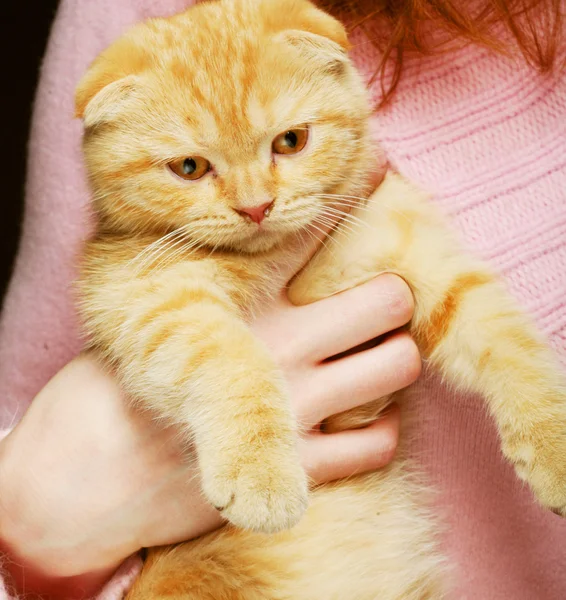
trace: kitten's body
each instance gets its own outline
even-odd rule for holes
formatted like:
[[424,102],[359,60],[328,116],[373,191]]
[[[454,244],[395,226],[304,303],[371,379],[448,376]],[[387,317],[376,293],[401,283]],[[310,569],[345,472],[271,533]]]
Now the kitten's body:
[[[301,521],[306,501],[306,480],[296,458],[296,432],[279,372],[243,321],[251,305],[270,292],[271,269],[287,257],[295,237],[311,222],[325,224],[337,196],[349,200],[362,194],[374,159],[368,132],[370,107],[364,87],[345,55],[346,38],[342,26],[304,1],[284,0],[261,3],[243,0],[205,4],[176,17],[139,26],[103,54],[82,81],[76,104],[86,123],[85,150],[99,218],[98,234],[87,249],[82,285],[84,318],[94,346],[116,366],[128,391],[140,402],[191,431],[196,444],[206,494],[231,522],[247,530],[282,531],[269,535],[230,528],[169,550],[153,552],[130,598],[321,600],[405,600],[441,597],[444,577],[434,538],[434,523],[423,508],[425,490],[410,477],[402,457],[380,472],[321,487],[311,494],[311,506]],[[427,360],[451,382],[483,394],[498,425],[505,453],[545,505],[564,513],[566,505],[566,397],[557,366],[534,329],[483,265],[459,252],[447,228],[423,194],[391,172],[365,205],[357,207],[292,285],[289,295],[295,303],[307,303],[356,285],[384,271],[399,273],[411,285],[417,305],[410,329]],[[271,153],[271,141],[280,131],[308,125],[310,138],[302,154],[281,157]],[[164,166],[185,156],[206,158],[214,168],[199,181],[180,182]],[[329,428],[361,427],[387,403],[384,399],[373,406],[332,419]],[[261,228],[242,216],[251,205],[264,205],[266,200],[276,199]]]

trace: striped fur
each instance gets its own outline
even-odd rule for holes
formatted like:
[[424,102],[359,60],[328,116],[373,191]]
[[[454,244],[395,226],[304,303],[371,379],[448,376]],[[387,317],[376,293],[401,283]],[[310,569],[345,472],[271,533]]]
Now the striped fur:
[[[434,537],[439,527],[426,509],[428,492],[412,473],[402,454],[385,470],[312,490],[307,512],[307,481],[296,456],[297,425],[293,421],[282,377],[266,350],[246,326],[246,317],[269,292],[273,268],[287,258],[294,239],[310,224],[323,225],[337,211],[337,200],[354,206],[338,229],[291,286],[290,299],[302,305],[349,288],[384,272],[398,273],[411,285],[417,306],[411,329],[424,355],[452,384],[482,393],[500,430],[503,451],[543,504],[564,514],[566,507],[566,397],[555,361],[531,324],[484,265],[463,253],[424,194],[391,172],[366,203],[363,199],[376,151],[369,142],[368,119],[372,111],[363,83],[346,56],[347,40],[342,25],[304,0],[224,0],[202,4],[170,19],[154,19],[131,30],[96,60],[77,89],[77,113],[85,122],[84,148],[98,224],[96,235],[87,245],[79,288],[84,322],[93,347],[116,368],[124,387],[140,405],[176,423],[196,444],[205,494],[232,524],[219,532],[173,548],[153,550],[129,600],[172,598],[191,600],[339,600],[409,600],[442,598],[448,578]],[[310,140],[301,155],[271,158],[271,140],[283,130],[308,125]],[[199,181],[181,181],[167,170],[168,160],[203,155],[215,168]],[[334,417],[327,426],[334,430],[360,426],[376,416],[391,399],[381,399],[372,405]],[[237,211],[261,203],[276,200],[260,231]]]

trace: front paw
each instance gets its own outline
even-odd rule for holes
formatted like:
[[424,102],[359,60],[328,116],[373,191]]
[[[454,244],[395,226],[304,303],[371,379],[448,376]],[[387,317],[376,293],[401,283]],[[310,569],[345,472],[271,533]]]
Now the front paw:
[[545,507],[562,516],[566,516],[566,413],[562,418],[558,417],[536,424],[531,425],[525,432],[504,435],[503,450],[505,454],[513,463],[518,476],[529,484],[539,502]]
[[227,460],[226,455],[206,458],[200,457],[203,475],[203,490],[207,498],[220,512],[222,516],[236,526],[241,528],[270,533],[293,527],[300,519],[306,510],[308,503],[308,480],[295,453],[290,456],[275,452],[257,450],[252,456],[248,454],[235,456]]

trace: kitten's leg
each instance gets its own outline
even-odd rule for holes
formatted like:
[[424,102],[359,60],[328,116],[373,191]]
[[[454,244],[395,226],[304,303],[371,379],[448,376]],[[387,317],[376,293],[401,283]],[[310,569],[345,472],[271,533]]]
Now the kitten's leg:
[[403,463],[397,459],[391,466],[376,473],[356,477],[314,490],[307,514],[294,529],[268,536],[229,528],[173,548],[152,550],[148,561],[127,600],[441,600],[446,590],[447,573],[437,550],[433,531],[439,527],[422,508],[426,491],[406,474]]
[[335,234],[327,249],[323,249],[296,280],[289,293],[295,303],[306,303],[358,284],[384,271],[399,273],[412,286],[416,302],[416,310],[412,325],[412,332],[429,361],[454,383],[483,394],[496,421],[503,441],[503,452],[514,465],[519,476],[528,481],[542,504],[566,516],[566,391],[564,378],[555,358],[530,322],[502,286],[484,265],[461,252],[445,224],[425,196],[397,175],[389,174],[365,207],[353,210],[354,224],[364,220],[352,237],[345,229]]
[[99,267],[91,287],[84,281],[84,313],[93,341],[117,367],[125,389],[139,402],[189,431],[195,442],[206,496],[222,512],[223,516],[238,526],[265,531],[274,531],[294,525],[305,511],[307,502],[307,479],[299,463],[296,429],[281,377],[265,349],[241,319],[229,296],[210,276],[214,266],[190,263],[170,268],[144,279],[137,279],[113,266]]
[[566,517],[566,387],[560,365],[527,317],[510,298],[502,284],[482,269],[475,266],[469,270],[463,270],[443,292],[443,296],[432,306],[418,314],[413,325],[414,335],[431,362],[447,377],[458,384],[485,396],[501,435],[503,453],[512,462],[519,477],[529,483],[540,503]]

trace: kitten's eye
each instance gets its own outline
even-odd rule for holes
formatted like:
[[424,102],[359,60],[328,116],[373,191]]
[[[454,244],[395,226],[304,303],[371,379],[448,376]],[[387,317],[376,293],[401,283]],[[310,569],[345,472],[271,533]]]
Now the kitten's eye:
[[211,166],[208,160],[201,157],[189,157],[187,158],[180,159],[170,162],[168,165],[171,170],[178,176],[186,180],[197,180],[204,176],[209,171]]
[[272,147],[273,154],[295,154],[301,151],[306,145],[308,138],[308,128],[305,127],[289,130],[280,134],[273,140]]

